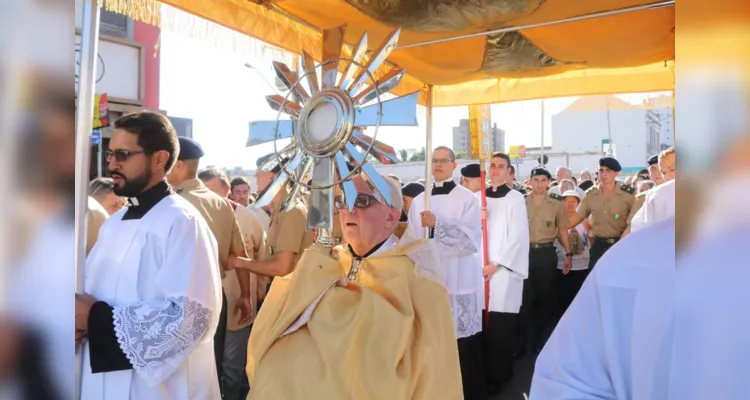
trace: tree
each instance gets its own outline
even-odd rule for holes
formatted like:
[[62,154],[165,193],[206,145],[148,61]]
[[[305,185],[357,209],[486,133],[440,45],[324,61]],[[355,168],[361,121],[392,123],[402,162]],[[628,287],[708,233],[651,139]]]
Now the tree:
[[411,157],[410,155],[409,161],[414,162],[421,161],[425,161],[426,159],[426,151],[424,147],[423,147],[418,151],[412,152]]
[[405,162],[409,160],[410,153],[410,149],[401,149],[399,150],[398,151],[398,156],[400,160],[400,161]]
[[461,160],[468,159],[466,152],[462,151],[459,151],[455,153],[455,156],[457,160]]

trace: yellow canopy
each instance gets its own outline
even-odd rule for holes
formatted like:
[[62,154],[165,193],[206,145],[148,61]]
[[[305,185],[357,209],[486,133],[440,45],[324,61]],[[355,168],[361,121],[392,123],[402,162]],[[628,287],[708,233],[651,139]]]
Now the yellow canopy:
[[[584,15],[651,4],[654,0],[456,0],[163,0],[164,3],[295,53],[306,50],[319,60],[321,56],[321,31],[347,24],[346,43],[356,43],[364,32],[368,33],[369,50],[381,42],[397,27],[402,27],[398,48],[388,59],[391,64],[406,68],[408,75],[395,92],[402,94],[424,89],[428,85],[434,86],[433,106],[448,106],[501,102],[564,96],[674,90],[674,6],[662,7],[490,35],[480,33],[501,28],[527,26]],[[410,48],[414,44],[446,39],[468,34],[479,34],[475,37]],[[155,0],[128,0],[136,2],[151,2]]]

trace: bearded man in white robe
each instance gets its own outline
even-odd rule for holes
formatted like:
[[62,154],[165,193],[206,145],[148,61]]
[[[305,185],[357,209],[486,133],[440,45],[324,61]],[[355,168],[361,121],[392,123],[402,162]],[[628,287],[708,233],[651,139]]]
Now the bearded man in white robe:
[[175,194],[164,179],[180,153],[176,132],[167,118],[160,114],[146,111],[123,116],[115,122],[107,158],[117,195],[129,197],[130,206],[112,215],[101,228],[98,240],[86,261],[85,294],[76,294],[76,343],[84,342],[81,399],[86,400],[220,399],[213,347],[213,340],[221,305],[221,284],[219,275],[217,243],[199,212],[186,200]]

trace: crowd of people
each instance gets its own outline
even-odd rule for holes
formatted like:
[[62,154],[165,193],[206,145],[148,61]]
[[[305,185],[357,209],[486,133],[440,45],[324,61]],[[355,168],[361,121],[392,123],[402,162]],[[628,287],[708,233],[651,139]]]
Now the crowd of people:
[[[540,352],[600,258],[625,236],[674,214],[675,148],[649,158],[647,168],[621,182],[619,161],[612,157],[602,157],[593,176],[584,169],[577,179],[569,168],[558,168],[554,177],[543,165],[533,169],[528,179],[518,183],[508,154],[492,153],[486,190],[482,193],[479,163],[461,168],[460,185],[453,179],[457,166],[454,150],[440,146],[432,152],[434,186],[426,208],[424,181],[403,183],[396,176],[384,176],[391,196],[378,192],[358,173],[352,179],[357,198],[349,199],[337,191],[332,234],[336,247],[314,244],[318,231],[308,230],[309,192],[286,201],[293,187],[285,183],[270,200],[258,198],[245,178],[230,179],[218,169],[199,169],[203,150],[196,140],[177,136],[169,121],[159,113],[137,112],[117,119],[106,156],[111,177],[92,180],[90,188],[85,294],[76,294],[76,344],[84,349],[83,399],[93,399],[380,399],[484,399],[503,390],[514,376],[514,359]],[[283,171],[278,163],[258,162],[257,191],[262,194]]]

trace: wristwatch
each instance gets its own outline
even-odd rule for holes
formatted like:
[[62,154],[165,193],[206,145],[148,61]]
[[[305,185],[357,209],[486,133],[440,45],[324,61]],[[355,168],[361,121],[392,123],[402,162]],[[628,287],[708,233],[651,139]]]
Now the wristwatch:
[[568,257],[572,257],[573,255],[573,254],[571,251],[570,253],[566,253],[565,256]]

